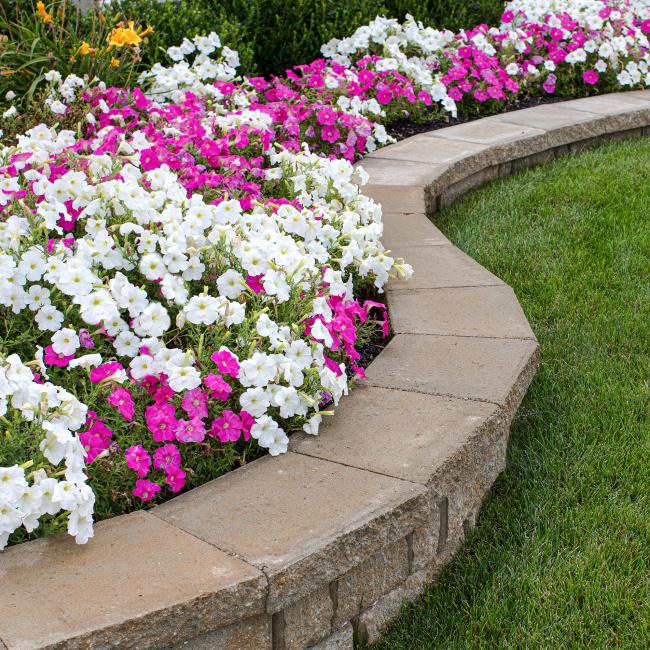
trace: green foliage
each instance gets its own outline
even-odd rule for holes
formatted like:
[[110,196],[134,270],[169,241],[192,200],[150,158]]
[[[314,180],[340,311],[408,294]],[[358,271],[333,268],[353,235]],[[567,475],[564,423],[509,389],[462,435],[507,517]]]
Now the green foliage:
[[403,19],[406,14],[410,14],[417,20],[422,21],[425,26],[431,26],[437,28],[445,28],[455,31],[473,27],[478,24],[485,23],[492,25],[498,24],[505,3],[500,0],[385,0],[387,15]]
[[[344,37],[381,14],[402,19],[408,12],[427,25],[457,29],[481,22],[496,22],[502,10],[501,0],[474,0],[470,2],[434,0],[295,0],[290,3],[280,0],[119,0],[102,5],[105,16],[95,9],[83,15],[70,0],[57,0],[45,4],[45,11],[52,19],[45,22],[34,1],[0,0],[0,107],[6,105],[4,98],[7,91],[14,90],[21,103],[35,101],[44,84],[44,73],[56,68],[64,77],[68,74],[97,76],[111,85],[123,85],[133,81],[139,71],[158,62],[169,63],[165,53],[167,47],[179,44],[184,38],[216,31],[224,44],[239,52],[242,73],[250,75],[263,74],[280,74],[286,69],[319,57],[321,45],[334,37]],[[154,30],[138,48],[126,48],[120,52],[120,65],[110,65],[115,51],[107,48],[107,36],[116,23],[134,19],[141,26],[151,25]],[[94,51],[84,56],[79,49],[84,42]]]
[[71,0],[58,0],[39,7],[37,2],[5,2],[0,3],[0,102],[4,102],[6,92],[13,91],[17,96],[17,103],[32,102],[47,83],[44,76],[47,71],[57,69],[64,77],[73,73],[79,76],[98,77],[112,85],[121,85],[131,78],[140,61],[139,52],[146,48],[146,38],[138,48],[128,47],[118,49],[109,46],[108,38],[117,21],[116,17],[106,16],[97,12],[82,14]]
[[246,72],[255,70],[254,53],[252,42],[243,25],[229,12],[223,3],[209,0],[163,0],[115,0],[111,5],[111,10],[118,13],[124,19],[130,16],[137,16],[154,28],[154,32],[148,38],[151,45],[142,54],[142,65],[149,69],[155,62],[169,63],[165,53],[168,47],[180,44],[183,38],[191,38],[196,35],[206,35],[212,31],[218,33],[223,44],[239,52],[242,70]]
[[283,0],[226,0],[222,3],[241,23],[247,36],[251,39],[254,50],[256,72],[260,74],[280,73],[297,64],[307,63],[320,56],[320,46],[332,38],[345,36],[385,11],[383,0],[349,0],[345,2],[328,0],[294,0],[290,3]]
[[470,539],[436,584],[417,604],[408,608],[377,645],[377,650],[532,648],[648,648],[650,588],[647,569],[650,562],[650,417],[648,385],[650,350],[650,292],[647,281],[650,234],[648,227],[650,138],[636,141],[609,145],[535,169],[477,191],[441,215],[439,225],[452,241],[514,288],[541,346],[541,366],[512,424],[506,472],[500,477]]

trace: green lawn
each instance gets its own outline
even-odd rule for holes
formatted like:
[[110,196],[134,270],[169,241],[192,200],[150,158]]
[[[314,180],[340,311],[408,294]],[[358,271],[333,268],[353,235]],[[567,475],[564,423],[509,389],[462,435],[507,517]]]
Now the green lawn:
[[435,219],[445,234],[458,246],[513,287],[541,344],[541,366],[513,424],[507,470],[498,480],[472,535],[438,582],[419,602],[409,607],[375,647],[385,649],[462,648],[649,648],[650,640],[650,139],[609,145],[526,172],[474,192]]

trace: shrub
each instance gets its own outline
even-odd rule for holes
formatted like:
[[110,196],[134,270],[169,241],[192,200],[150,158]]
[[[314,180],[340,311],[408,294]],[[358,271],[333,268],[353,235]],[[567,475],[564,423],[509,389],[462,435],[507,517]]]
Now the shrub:
[[157,62],[167,62],[166,50],[169,46],[180,44],[184,38],[190,39],[197,35],[214,31],[220,36],[222,43],[239,52],[242,71],[246,73],[256,71],[253,44],[249,34],[241,23],[229,12],[223,3],[203,0],[184,0],[180,2],[173,0],[116,0],[110,4],[112,11],[123,17],[134,16],[146,17],[147,24],[154,26],[154,32],[149,36],[150,46],[142,54],[142,62],[145,68],[149,68]]
[[500,0],[385,0],[387,16],[403,19],[409,13],[417,20],[422,21],[425,25],[437,28],[445,28],[455,31],[483,23],[497,25],[505,4]]

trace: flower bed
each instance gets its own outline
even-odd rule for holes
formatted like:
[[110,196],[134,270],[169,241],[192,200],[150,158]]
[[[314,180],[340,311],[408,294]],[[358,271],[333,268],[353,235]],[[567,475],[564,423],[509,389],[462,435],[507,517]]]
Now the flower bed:
[[221,47],[217,36],[199,37],[169,51],[178,62],[168,69],[158,65],[139,79],[145,91],[110,88],[50,73],[49,107],[63,120],[82,105],[84,120],[75,131],[39,125],[3,150],[0,241],[3,371],[0,382],[5,429],[0,468],[0,545],[66,527],[82,543],[92,536],[93,511],[103,517],[167,497],[210,478],[266,448],[274,455],[287,450],[287,433],[299,429],[315,434],[322,417],[347,391],[346,367],[362,375],[357,348],[375,319],[387,329],[381,304],[358,300],[360,290],[373,286],[381,292],[391,272],[409,276],[409,268],[381,248],[381,208],[358,192],[365,173],[349,163],[389,140],[383,125],[401,117],[436,111],[494,111],[513,98],[556,92],[578,93],[650,84],[648,42],[650,11],[643,3],[558,2],[559,16],[530,15],[532,4],[511,2],[499,29],[481,26],[459,35],[380,18],[343,41],[331,42],[322,48],[327,58],[271,79],[236,79],[237,54]]

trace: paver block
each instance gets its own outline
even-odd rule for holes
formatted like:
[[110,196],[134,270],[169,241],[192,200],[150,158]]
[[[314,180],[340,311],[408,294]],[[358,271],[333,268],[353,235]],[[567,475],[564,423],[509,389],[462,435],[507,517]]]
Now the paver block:
[[336,627],[355,617],[364,609],[368,608],[379,598],[393,589],[404,581],[409,576],[409,551],[406,537],[384,547],[370,558],[337,580],[336,584],[337,606],[333,622]]
[[273,650],[271,619],[270,615],[263,615],[243,620],[228,626],[174,646],[173,650]]
[[447,168],[445,164],[428,164],[420,162],[397,161],[380,158],[365,158],[360,165],[370,176],[369,184],[374,185],[397,186],[426,186],[438,175]]
[[632,91],[626,91],[623,93],[619,93],[627,97],[631,97],[644,100],[646,101],[650,101],[650,90],[636,90]]
[[428,137],[433,137],[454,140],[460,140],[472,143],[488,145],[500,144],[516,140],[524,140],[531,136],[544,134],[544,129],[538,124],[534,127],[511,123],[502,123],[491,117],[480,120],[457,125],[433,132]]
[[96,524],[94,539],[87,546],[77,546],[69,536],[53,536],[8,549],[0,555],[0,573],[4,587],[0,596],[0,633],[10,649],[33,648],[64,643],[65,648],[107,647],[140,648],[158,647],[160,638],[168,639],[170,646],[245,617],[263,613],[267,594],[266,580],[260,571],[151,515],[141,511]]
[[364,382],[354,388],[352,398],[341,402],[336,417],[328,418],[323,422],[320,435],[293,434],[291,444],[291,450],[312,456],[349,464],[376,472],[427,484],[436,476],[449,460],[462,451],[473,437],[484,435],[485,431],[493,427],[498,408],[494,404],[463,399],[457,399],[371,386]]
[[504,113],[488,118],[492,121],[540,129],[548,131],[567,126],[572,126],[581,122],[589,122],[600,117],[596,112],[567,108],[564,103],[542,105],[521,110]]
[[353,630],[352,626],[348,621],[343,626],[327,638],[316,645],[310,647],[308,650],[353,650],[354,645],[353,640]]
[[607,115],[612,115],[631,111],[644,110],[650,112],[649,99],[645,100],[639,97],[632,96],[630,93],[623,92],[621,93],[614,93],[598,96],[567,101],[562,103],[562,106],[568,109],[578,110]]
[[395,333],[426,334],[512,338],[525,338],[536,339],[512,289],[506,285],[495,286],[445,288],[408,291],[389,291],[387,296],[392,328]]
[[484,400],[510,407],[518,404],[520,398],[513,398],[521,392],[521,383],[527,387],[537,362],[538,347],[536,342],[529,340],[400,334],[395,336],[384,350],[371,364],[367,370],[368,384],[375,386],[462,398]]
[[380,204],[385,212],[400,213],[424,213],[427,211],[425,199],[425,192],[423,187],[398,187],[386,185],[369,184],[362,187],[362,193],[376,202]]
[[384,213],[382,219],[384,226],[384,233],[382,239],[385,248],[391,250],[396,247],[403,248],[409,246],[429,246],[449,244],[449,240],[435,227],[425,214],[420,213],[406,214]]
[[403,257],[414,269],[413,277],[409,280],[405,280],[398,278],[391,279],[388,284],[389,291],[413,291],[419,289],[433,289],[446,287],[504,285],[503,281],[491,273],[470,257],[452,245],[428,246],[404,244],[391,246],[391,254],[397,257]]
[[389,147],[380,149],[364,160],[365,167],[365,160],[378,158],[402,161],[407,161],[439,165],[448,165],[484,151],[488,146],[460,140],[452,140],[432,135],[422,134],[401,141]]
[[190,533],[263,569],[268,578],[270,591],[266,611],[273,613],[307,595],[320,585],[328,583],[363,561],[383,545],[406,534],[424,520],[424,489],[416,484],[290,452],[278,458],[265,457],[163,504],[152,510],[158,516]]
[[332,618],[334,613],[333,605],[327,584],[275,615],[282,618],[282,623],[275,628],[278,633],[274,643],[274,650],[301,650],[320,641],[330,634]]
[[525,157],[541,151],[567,145],[573,145],[582,140],[605,137],[609,134],[647,126],[650,122],[650,112],[644,108],[629,112],[608,114],[563,108],[556,104],[537,107],[545,110],[544,114],[530,113],[531,109],[501,115],[490,119],[512,123],[521,124],[543,120],[547,134],[513,144],[511,149],[498,150],[494,153],[504,157],[510,154],[510,158]]
[[[464,176],[458,173],[454,179],[446,177],[438,181],[428,188],[429,192],[439,193],[438,204],[438,209],[442,209],[447,207],[469,192],[499,177],[499,168],[496,164]],[[468,167],[463,167],[462,171],[469,171]]]
[[423,571],[409,575],[407,581],[381,598],[359,616],[357,627],[358,638],[362,644],[371,644],[378,640],[382,632],[390,622],[397,618],[405,602],[412,602],[421,594],[428,582],[429,577],[427,573]]

